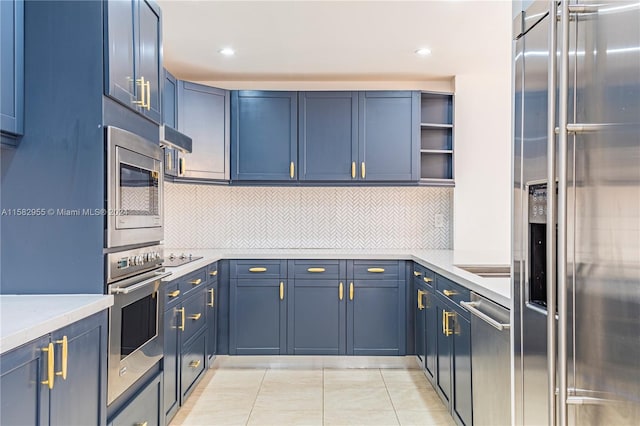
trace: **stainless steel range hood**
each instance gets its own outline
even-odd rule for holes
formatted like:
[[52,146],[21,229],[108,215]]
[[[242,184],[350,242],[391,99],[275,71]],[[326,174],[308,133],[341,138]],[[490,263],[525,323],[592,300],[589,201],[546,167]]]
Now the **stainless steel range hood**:
[[164,147],[168,147],[179,151],[185,153],[192,153],[192,139],[188,136],[167,125],[163,125],[159,127],[159,132],[160,145]]

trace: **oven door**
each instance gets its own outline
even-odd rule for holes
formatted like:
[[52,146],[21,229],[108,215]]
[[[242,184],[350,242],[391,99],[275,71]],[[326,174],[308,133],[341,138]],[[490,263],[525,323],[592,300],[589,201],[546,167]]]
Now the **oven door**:
[[153,272],[151,277],[126,286],[118,283],[109,286],[109,293],[114,294],[114,305],[110,308],[109,329],[108,390],[108,405],[112,402],[140,378],[163,357],[163,308],[159,290],[162,278],[172,274]]
[[152,142],[119,128],[109,127],[107,131],[108,147],[108,168],[107,179],[108,183],[107,206],[107,248],[133,244],[146,244],[163,240],[163,180],[162,149]]

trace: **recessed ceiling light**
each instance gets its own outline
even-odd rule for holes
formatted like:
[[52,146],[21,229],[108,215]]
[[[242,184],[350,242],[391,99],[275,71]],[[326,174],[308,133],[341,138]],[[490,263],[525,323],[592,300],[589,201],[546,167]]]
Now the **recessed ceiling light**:
[[230,48],[222,48],[220,51],[219,49],[219,53],[225,56],[233,56],[235,53],[234,49]]
[[420,48],[416,50],[415,53],[416,54],[420,56],[427,56],[431,54],[431,50],[428,48]]

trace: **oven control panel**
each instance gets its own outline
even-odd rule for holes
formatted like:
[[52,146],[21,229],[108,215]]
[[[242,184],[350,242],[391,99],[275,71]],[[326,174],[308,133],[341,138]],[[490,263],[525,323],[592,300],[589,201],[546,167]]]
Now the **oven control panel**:
[[107,254],[107,283],[109,283],[157,268],[161,266],[164,260],[163,246],[156,245],[142,248],[134,249],[113,253]]
[[529,185],[528,208],[528,215],[529,223],[547,223],[547,183],[542,183],[544,184]]

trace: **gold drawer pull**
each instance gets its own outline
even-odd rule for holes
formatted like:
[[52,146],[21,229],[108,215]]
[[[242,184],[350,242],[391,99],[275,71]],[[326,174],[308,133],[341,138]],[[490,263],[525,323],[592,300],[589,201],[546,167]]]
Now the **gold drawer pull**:
[[320,273],[325,272],[325,268],[319,267],[312,267],[307,269],[307,271],[311,273]]
[[383,268],[368,268],[367,271],[371,273],[384,273],[385,271],[385,269]]
[[365,162],[362,162],[361,165],[361,177],[364,179],[366,176],[366,169]]
[[201,361],[199,360],[195,361],[191,361],[188,367],[195,368],[193,369],[198,368],[201,363]]
[[266,272],[267,270],[267,268],[265,267],[251,267],[253,268],[249,268],[249,272],[253,273],[257,273]]
[[284,298],[284,283],[282,282],[280,282],[279,289],[279,296],[280,300],[283,300]]
[[169,293],[168,292],[168,297],[174,298],[175,297],[179,296],[180,292],[180,290],[177,290],[173,291]]
[[295,174],[295,167],[294,162],[291,162],[290,165],[290,178],[293,179]]
[[201,313],[197,313],[197,314],[190,315],[189,318],[190,319],[196,321],[194,320],[198,320],[200,319],[202,315]]
[[419,277],[423,274],[422,273],[418,271],[415,271],[413,272],[415,277]]
[[458,295],[458,292],[453,290],[445,290],[443,291],[444,295],[449,297],[451,296]]
[[180,312],[181,314],[181,325],[178,326],[178,329],[182,331],[186,330],[185,329],[185,308],[179,308],[181,309],[176,309],[176,312]]
[[339,300],[343,300],[344,295],[344,291],[343,284],[341,281],[339,284]]
[[60,344],[62,347],[62,360],[61,371],[54,374],[57,376],[61,376],[63,380],[67,380],[68,358],[68,339],[66,335],[60,340],[55,341],[56,344]]
[[424,282],[429,283],[430,283],[434,280],[431,278],[425,277],[423,278]]
[[198,279],[190,281],[191,284],[194,285],[199,285],[202,281],[202,279],[198,278]]
[[350,283],[349,296],[350,300],[353,300],[354,298],[354,286],[353,282]]
[[354,162],[352,162],[351,169],[351,177],[354,178],[356,177],[356,163]]
[[218,272],[219,271],[215,270],[213,271],[212,271],[208,274],[211,276],[217,276]]
[[417,306],[418,310],[423,310],[425,307],[423,303],[423,297],[425,294],[426,293],[422,290],[418,289],[417,292]]
[[210,295],[210,301],[207,306],[214,307],[214,302],[215,298],[214,293],[214,289],[210,289],[209,291]]
[[47,380],[42,381],[41,384],[48,385],[49,390],[53,389],[54,385],[55,376],[54,369],[54,359],[55,361],[54,352],[54,347],[53,343],[49,343],[47,347],[41,349],[42,351],[47,353]]

